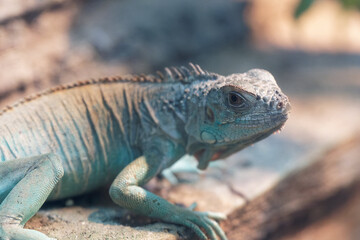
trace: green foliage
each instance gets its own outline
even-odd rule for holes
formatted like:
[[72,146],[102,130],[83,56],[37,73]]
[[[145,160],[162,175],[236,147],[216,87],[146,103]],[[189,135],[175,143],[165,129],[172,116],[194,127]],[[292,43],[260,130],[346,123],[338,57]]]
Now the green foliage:
[[294,15],[297,20],[305,11],[309,9],[312,4],[313,4],[315,0],[300,0],[299,4],[296,9]]
[[[316,0],[300,0],[300,1],[294,13],[294,17],[297,19],[305,12],[308,10],[315,1]],[[355,8],[359,10],[360,10],[360,0],[336,0],[340,2],[345,9],[351,9]]]
[[344,7],[345,8],[358,8],[356,9],[360,10],[360,0],[341,0],[342,4]]

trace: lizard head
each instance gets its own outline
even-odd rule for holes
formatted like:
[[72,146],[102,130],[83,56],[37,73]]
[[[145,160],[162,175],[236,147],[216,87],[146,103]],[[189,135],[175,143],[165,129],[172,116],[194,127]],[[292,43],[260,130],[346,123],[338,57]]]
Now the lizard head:
[[234,74],[227,76],[220,76],[219,74],[215,80],[200,82],[195,88],[199,97],[199,103],[193,110],[191,123],[187,125],[187,133],[192,136],[193,141],[188,145],[189,153],[194,155],[199,161],[198,168],[205,169],[211,160],[222,159],[254,143],[267,137],[276,131],[281,130],[288,117],[290,106],[288,99],[282,92],[278,86],[274,78],[269,72],[259,69],[253,69],[243,74]]

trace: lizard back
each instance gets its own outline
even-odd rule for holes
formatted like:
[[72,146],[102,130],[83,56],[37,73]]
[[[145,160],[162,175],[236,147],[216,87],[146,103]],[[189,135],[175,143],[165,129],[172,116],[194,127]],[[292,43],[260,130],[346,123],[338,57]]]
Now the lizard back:
[[[136,95],[141,95],[141,88],[133,84],[117,82],[104,84],[98,83],[56,92],[42,96],[33,101],[26,102],[1,115],[0,116],[0,161],[9,161],[32,156],[49,153],[55,153],[61,158],[65,172],[65,176],[54,191],[54,197],[65,197],[74,193],[80,194],[98,187],[111,181],[122,168],[141,153],[135,143],[138,141],[140,116],[136,111],[137,107]],[[72,189],[60,189],[61,185],[66,186],[72,186]]]

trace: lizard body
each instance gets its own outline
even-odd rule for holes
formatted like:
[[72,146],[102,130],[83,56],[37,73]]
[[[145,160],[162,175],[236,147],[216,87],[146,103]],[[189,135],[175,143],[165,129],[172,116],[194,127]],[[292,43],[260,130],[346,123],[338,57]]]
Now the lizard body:
[[226,77],[204,71],[197,65],[190,64],[190,68],[166,68],[164,72],[156,75],[136,75],[87,81],[61,86],[27,98],[12,106],[4,109],[0,115],[0,239],[8,240],[37,239],[50,239],[42,233],[22,228],[26,221],[33,216],[45,200],[59,199],[81,194],[112,183],[109,193],[114,202],[128,209],[169,222],[184,225],[190,228],[202,239],[227,238],[215,220],[223,219],[221,215],[214,213],[203,213],[177,207],[140,187],[158,173],[171,165],[187,153],[196,156],[199,160],[199,169],[205,169],[210,161],[225,157],[251,144],[264,138],[282,127],[288,117],[289,103],[287,97],[280,90],[271,74],[263,70],[252,70],[243,74],[234,74]]

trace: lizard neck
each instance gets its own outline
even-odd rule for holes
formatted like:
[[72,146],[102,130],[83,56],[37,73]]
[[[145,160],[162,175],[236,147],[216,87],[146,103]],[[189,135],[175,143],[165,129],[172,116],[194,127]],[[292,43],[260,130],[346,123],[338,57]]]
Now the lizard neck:
[[169,84],[155,85],[150,84],[143,89],[143,101],[140,101],[141,107],[144,111],[144,116],[151,120],[155,127],[161,130],[163,134],[178,142],[184,142],[186,135],[184,128],[188,118],[188,106],[187,102],[189,97],[186,93],[186,86],[181,83],[167,83]]

